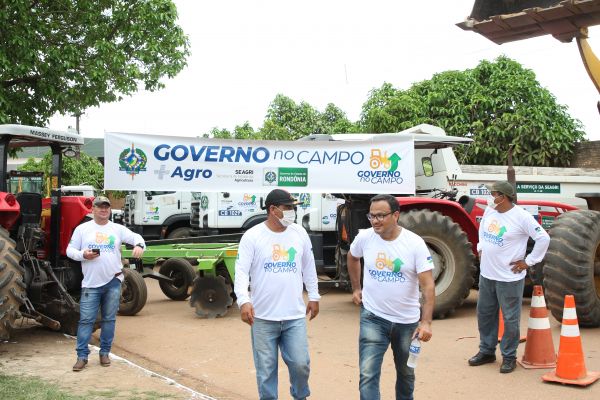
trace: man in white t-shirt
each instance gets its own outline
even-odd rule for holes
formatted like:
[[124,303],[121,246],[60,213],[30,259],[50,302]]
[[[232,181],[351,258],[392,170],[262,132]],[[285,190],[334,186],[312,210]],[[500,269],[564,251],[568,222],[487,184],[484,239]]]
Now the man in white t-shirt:
[[[503,361],[500,368],[500,373],[511,373],[516,367],[516,356],[520,333],[520,321],[524,284],[527,268],[541,262],[549,246],[549,236],[531,214],[514,204],[515,192],[513,186],[508,181],[497,181],[487,187],[491,194],[479,228],[479,239],[477,247],[480,259],[480,271],[477,313],[480,336],[479,352],[468,360],[469,365],[476,366],[494,362],[496,358],[495,353],[498,340],[499,308],[503,311],[504,332],[500,345]],[[527,242],[530,237],[536,242],[529,255],[525,256],[527,248]]]
[[[259,396],[261,400],[278,399],[278,350],[288,368],[290,379],[290,393],[293,399],[304,399],[310,395],[308,382],[310,370],[310,363],[305,315],[311,320],[319,313],[319,302],[318,283],[312,246],[307,232],[295,222],[297,201],[286,190],[274,189],[266,196],[267,221],[246,231],[240,242],[235,268],[235,291],[242,320],[251,326],[251,337]],[[308,293],[308,306],[303,301],[303,283]]]
[[[432,273],[434,267],[430,253],[423,239],[409,230],[398,225],[400,209],[397,199],[388,194],[372,197],[367,218],[371,221],[372,228],[360,231],[351,244],[347,259],[349,273],[353,290],[353,302],[361,305],[359,347],[360,378],[359,387],[361,400],[380,400],[379,386],[383,357],[391,343],[396,371],[395,399],[413,399],[415,377],[413,368],[407,366],[410,343],[416,337],[425,342],[429,341],[432,336],[431,326],[435,295],[435,285]],[[364,261],[363,285],[361,290],[361,257]],[[423,295],[423,307],[419,302],[419,286]]]
[[109,355],[114,337],[116,316],[119,307],[121,292],[121,283],[123,279],[120,247],[123,242],[135,246],[132,252],[133,257],[140,258],[144,251],[145,243],[142,237],[122,225],[113,223],[109,218],[111,214],[110,201],[107,197],[99,196],[94,199],[92,213],[94,219],[78,226],[74,231],[67,249],[67,256],[76,261],[80,261],[83,274],[82,287],[80,303],[80,317],[77,334],[77,360],[73,367],[73,371],[77,372],[83,370],[87,364],[89,352],[88,345],[93,331],[93,327],[99,310],[102,318],[101,322],[100,349],[99,353],[100,365],[107,367],[111,364]]

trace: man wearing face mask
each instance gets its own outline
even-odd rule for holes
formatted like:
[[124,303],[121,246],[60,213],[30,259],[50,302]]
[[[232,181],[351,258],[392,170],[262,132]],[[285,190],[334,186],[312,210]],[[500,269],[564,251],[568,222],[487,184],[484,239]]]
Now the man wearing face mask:
[[[274,189],[266,197],[267,220],[244,233],[239,245],[235,269],[235,291],[242,321],[251,326],[251,340],[259,395],[260,399],[278,399],[278,355],[279,349],[289,371],[290,381],[290,393],[293,399],[306,399],[310,394],[308,383],[310,364],[305,315],[311,320],[318,315],[320,298],[315,263],[310,239],[304,228],[294,223],[296,218],[295,206],[299,203],[286,190]],[[303,301],[303,283],[308,293],[308,306]]]
[[[508,181],[498,181],[487,187],[491,194],[479,228],[479,242],[477,247],[480,259],[480,271],[477,313],[480,338],[479,352],[468,360],[469,365],[477,366],[496,361],[495,351],[498,340],[499,308],[503,311],[504,332],[500,345],[503,361],[500,368],[500,373],[511,373],[516,367],[516,356],[520,333],[521,308],[526,270],[530,267],[542,261],[549,246],[549,236],[532,215],[513,203],[515,196],[514,188]],[[526,257],[527,243],[530,237],[536,242],[532,250]]]

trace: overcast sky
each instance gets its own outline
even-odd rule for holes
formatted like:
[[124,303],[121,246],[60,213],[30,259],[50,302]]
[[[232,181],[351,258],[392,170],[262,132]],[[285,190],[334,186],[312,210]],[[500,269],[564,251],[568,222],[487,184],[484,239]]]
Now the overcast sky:
[[[179,23],[190,39],[192,53],[187,66],[176,78],[166,81],[166,88],[155,93],[141,92],[122,101],[87,110],[79,124],[85,137],[102,137],[104,132],[112,131],[191,136],[201,135],[214,127],[231,129],[247,121],[256,129],[261,126],[268,106],[279,92],[298,102],[305,101],[322,111],[330,101],[346,112],[350,120],[356,121],[370,90],[387,82],[406,90],[412,83],[431,78],[433,74],[448,70],[462,70],[475,67],[482,59],[492,60],[503,53],[534,71],[539,81],[557,97],[559,103],[567,105],[572,116],[583,121],[589,140],[600,140],[600,118],[595,104],[600,96],[586,73],[575,42],[565,44],[547,36],[499,46],[477,34],[454,26],[470,14],[474,0],[420,0],[411,2],[394,0],[355,1],[351,0],[292,1],[282,0],[231,0],[211,1],[175,0],[179,13]],[[58,117],[51,119],[50,128],[63,130],[76,124],[74,117]],[[600,55],[600,27],[590,28],[591,47]]]

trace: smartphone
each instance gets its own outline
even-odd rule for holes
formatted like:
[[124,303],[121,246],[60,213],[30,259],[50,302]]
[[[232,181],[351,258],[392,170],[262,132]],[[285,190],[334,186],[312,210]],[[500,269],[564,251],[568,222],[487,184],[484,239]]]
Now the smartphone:
[[96,248],[92,249],[91,249],[93,253],[97,254],[98,256],[100,253],[100,249]]

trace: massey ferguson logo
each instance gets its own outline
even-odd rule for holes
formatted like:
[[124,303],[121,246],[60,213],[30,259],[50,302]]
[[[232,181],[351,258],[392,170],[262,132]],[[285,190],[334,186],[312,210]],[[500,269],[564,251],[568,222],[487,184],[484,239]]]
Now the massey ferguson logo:
[[138,174],[146,171],[147,157],[145,153],[140,149],[135,147],[132,142],[131,148],[124,149],[119,156],[119,170],[124,171],[128,174],[131,175],[132,179]]

